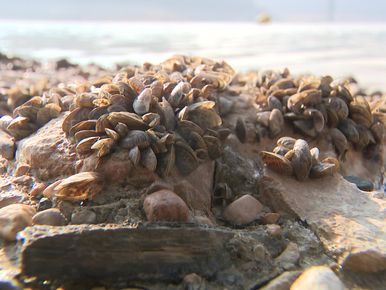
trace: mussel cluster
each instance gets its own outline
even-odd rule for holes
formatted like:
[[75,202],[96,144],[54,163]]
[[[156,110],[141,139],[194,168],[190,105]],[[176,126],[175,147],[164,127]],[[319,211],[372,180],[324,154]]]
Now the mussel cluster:
[[321,162],[319,159],[319,150],[316,146],[310,149],[308,143],[302,139],[295,139],[291,137],[282,137],[277,140],[277,145],[273,150],[273,152],[265,151],[260,151],[259,154],[266,166],[276,172],[287,175],[294,175],[300,182],[308,178],[319,178],[333,174],[339,170],[339,161],[332,157],[324,158]]
[[257,125],[260,131],[268,130],[271,139],[283,133],[285,121],[293,125],[294,129],[305,136],[313,138],[324,132],[331,136],[331,140],[337,150],[337,155],[343,159],[349,143],[353,144],[355,149],[362,150],[372,144],[383,143],[385,126],[382,120],[376,112],[377,108],[372,108],[364,96],[359,95],[353,96],[343,83],[336,82],[329,76],[318,77],[312,76],[294,78],[290,76],[290,72],[286,69],[282,73],[271,71],[267,71],[259,74],[256,84],[258,91],[256,102],[261,110],[257,114]]
[[81,160],[91,156],[97,157],[99,165],[115,150],[126,150],[133,165],[143,167],[151,171],[155,171],[161,176],[167,176],[175,165],[181,174],[186,175],[193,171],[202,161],[219,158],[222,151],[222,143],[231,131],[221,127],[222,123],[217,100],[217,91],[224,89],[231,80],[234,74],[233,69],[225,63],[194,57],[176,56],[157,66],[146,64],[141,68],[126,67],[122,69],[113,77],[106,76],[95,81],[87,90],[73,95],[73,100],[69,107],[70,112],[63,121],[62,128],[66,135],[75,145],[76,152]]

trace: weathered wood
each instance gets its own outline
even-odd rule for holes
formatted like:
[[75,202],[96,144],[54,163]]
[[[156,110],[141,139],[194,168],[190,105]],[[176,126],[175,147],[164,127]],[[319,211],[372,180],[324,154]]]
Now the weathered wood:
[[26,229],[23,234],[24,238],[22,250],[22,271],[24,275],[60,279],[67,277],[74,279],[93,279],[106,278],[110,279],[161,280],[168,281],[179,280],[187,274],[193,272],[205,277],[209,277],[230,265],[231,259],[225,248],[226,242],[235,235],[230,231],[190,225],[177,226],[153,225],[142,225],[136,228],[113,226],[76,226],[58,227],[40,226]]

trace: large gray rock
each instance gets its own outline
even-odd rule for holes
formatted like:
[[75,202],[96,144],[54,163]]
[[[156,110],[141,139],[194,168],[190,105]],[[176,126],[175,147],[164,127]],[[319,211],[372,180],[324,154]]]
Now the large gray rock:
[[59,117],[52,120],[33,134],[19,142],[16,154],[16,159],[18,163],[25,163],[31,166],[31,171],[38,177],[43,180],[54,178],[64,175],[70,175],[75,173],[75,154],[70,153],[72,146],[64,134],[61,127],[63,120],[66,115],[63,114]]
[[374,272],[386,270],[386,233],[385,208],[386,204],[384,200],[374,198],[359,189],[353,184],[346,181],[339,175],[300,182],[291,177],[283,176],[268,170],[261,183],[261,199],[274,210],[296,216],[308,223],[313,231],[318,235],[324,246],[331,255],[338,258],[338,262],[346,268],[353,271]]

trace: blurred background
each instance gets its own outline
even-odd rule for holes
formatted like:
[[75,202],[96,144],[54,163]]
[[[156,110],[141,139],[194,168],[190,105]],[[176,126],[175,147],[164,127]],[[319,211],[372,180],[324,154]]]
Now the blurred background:
[[141,1],[121,0],[13,0],[1,2],[0,25],[0,52],[13,56],[32,58],[44,61],[61,58],[66,58],[73,62],[84,64],[95,63],[105,66],[111,66],[115,63],[132,63],[139,64],[146,61],[157,63],[174,54],[196,55],[224,59],[239,71],[288,68],[294,73],[330,74],[335,77],[353,76],[363,85],[370,89],[386,89],[386,0],[286,0],[244,0],[240,1],[224,0],[145,0]]

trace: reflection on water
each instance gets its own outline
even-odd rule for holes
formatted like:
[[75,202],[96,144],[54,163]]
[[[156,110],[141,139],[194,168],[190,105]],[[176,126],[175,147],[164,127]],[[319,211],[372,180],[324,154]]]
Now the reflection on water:
[[95,62],[104,65],[110,65],[116,62],[124,62],[141,63],[145,61],[158,62],[175,53],[197,55],[225,59],[233,66],[240,70],[289,67],[293,72],[299,73],[310,72],[318,74],[331,74],[335,77],[353,75],[362,83],[370,88],[386,89],[386,24],[275,24],[262,26],[252,23],[156,23],[52,22],[7,22],[0,22],[0,51],[11,54],[37,58],[42,60],[63,57],[67,57],[79,63]]

